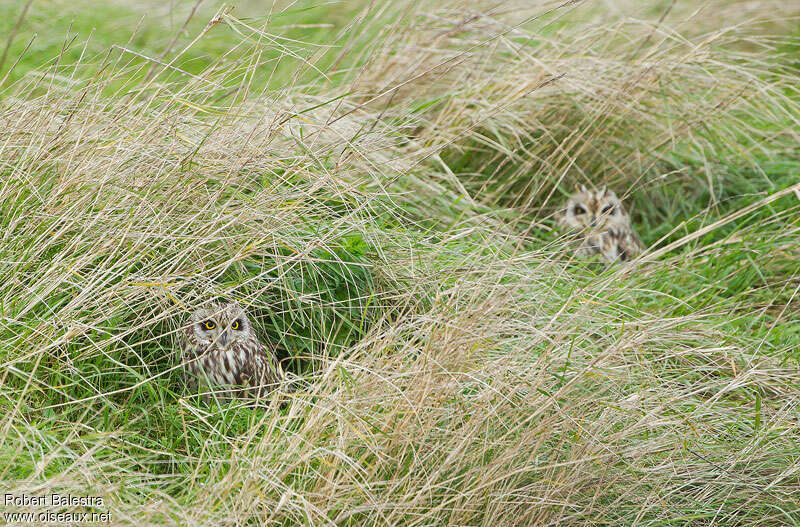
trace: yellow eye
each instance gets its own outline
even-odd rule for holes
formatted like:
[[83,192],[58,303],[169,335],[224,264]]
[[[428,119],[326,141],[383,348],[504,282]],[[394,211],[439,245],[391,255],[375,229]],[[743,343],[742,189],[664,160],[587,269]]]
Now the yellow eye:
[[215,322],[211,321],[207,321],[204,323],[204,327],[208,330],[213,330],[216,326]]
[[240,326],[240,324],[238,320],[236,320],[232,323],[231,328],[234,330],[238,330]]

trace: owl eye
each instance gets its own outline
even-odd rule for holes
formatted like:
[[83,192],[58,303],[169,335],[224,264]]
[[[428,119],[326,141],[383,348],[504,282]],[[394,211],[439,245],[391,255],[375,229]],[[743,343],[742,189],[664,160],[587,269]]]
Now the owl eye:
[[608,205],[603,208],[601,212],[604,214],[608,214],[613,215],[616,213],[616,208],[612,205]]
[[231,327],[233,330],[237,330],[240,328],[240,324],[239,320],[235,320],[231,325]]
[[216,323],[212,321],[207,321],[203,323],[203,326],[208,330],[212,330],[216,327]]
[[576,215],[581,215],[585,213],[587,211],[582,206],[578,205],[576,205],[573,210],[573,213]]

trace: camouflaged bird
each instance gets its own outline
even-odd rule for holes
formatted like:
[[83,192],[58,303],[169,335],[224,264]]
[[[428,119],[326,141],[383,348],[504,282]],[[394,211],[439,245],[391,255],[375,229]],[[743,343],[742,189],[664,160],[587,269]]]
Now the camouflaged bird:
[[217,303],[205,309],[195,311],[184,329],[183,364],[190,389],[194,391],[200,389],[204,399],[218,398],[222,400],[228,400],[233,397],[256,398],[264,397],[280,385],[285,378],[274,352],[258,339],[244,310],[236,303],[221,304]]
[[579,244],[576,250],[576,256],[580,258],[597,255],[607,262],[626,261],[635,257],[644,250],[643,244],[631,225],[629,217],[616,194],[604,186],[599,190],[591,190],[582,185],[578,191],[568,199],[566,206],[558,215],[558,222],[561,227],[576,233]]

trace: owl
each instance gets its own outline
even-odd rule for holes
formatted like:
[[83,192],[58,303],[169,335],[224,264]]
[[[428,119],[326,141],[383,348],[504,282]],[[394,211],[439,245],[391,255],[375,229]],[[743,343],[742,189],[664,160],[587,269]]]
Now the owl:
[[211,393],[203,396],[207,400],[214,396],[224,401],[236,396],[254,398],[263,397],[278,386],[285,377],[273,351],[258,340],[244,310],[237,303],[217,304],[198,310],[191,315],[188,325],[184,328],[183,364],[190,389]]
[[597,254],[607,262],[624,261],[634,258],[645,248],[630,223],[630,219],[621,202],[614,192],[604,187],[599,190],[590,190],[582,184],[580,190],[570,197],[565,208],[559,213],[558,221],[562,228],[577,232],[580,244],[576,251],[576,256],[581,258]]

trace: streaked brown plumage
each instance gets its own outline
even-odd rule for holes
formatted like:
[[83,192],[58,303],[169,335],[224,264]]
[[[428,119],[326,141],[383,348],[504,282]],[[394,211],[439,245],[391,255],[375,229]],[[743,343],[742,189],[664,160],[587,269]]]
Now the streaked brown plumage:
[[192,314],[184,330],[183,361],[189,387],[194,391],[200,390],[206,400],[215,397],[225,400],[235,397],[264,397],[284,380],[284,375],[273,351],[258,340],[244,311],[237,303],[215,304],[206,309],[201,309]]
[[582,258],[597,254],[607,262],[624,261],[632,259],[642,252],[644,246],[630,223],[630,218],[615,193],[604,187],[599,190],[590,190],[581,185],[580,191],[570,197],[564,210],[560,212],[558,219],[561,226],[578,234],[579,245],[576,250],[576,256]]

